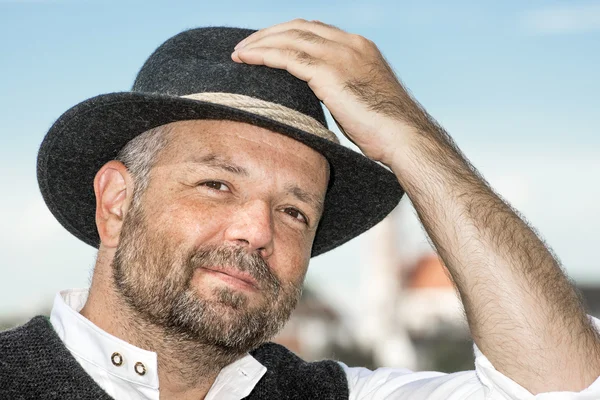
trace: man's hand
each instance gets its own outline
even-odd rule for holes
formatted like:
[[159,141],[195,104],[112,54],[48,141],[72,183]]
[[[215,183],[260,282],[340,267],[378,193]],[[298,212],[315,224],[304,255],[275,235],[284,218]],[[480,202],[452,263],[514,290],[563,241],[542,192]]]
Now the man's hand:
[[559,262],[545,244],[518,214],[494,192],[457,148],[451,139],[408,94],[372,42],[321,23],[295,20],[259,31],[246,38],[232,57],[234,61],[285,69],[297,77],[306,81],[330,111],[347,136],[369,157],[390,166],[412,202],[428,234],[449,271],[460,293],[473,339],[497,370],[533,393],[556,391],[579,391],[590,385],[600,374],[600,339],[585,313],[576,291],[562,271]]
[[313,91],[329,110],[344,134],[359,147],[366,156],[390,166],[395,148],[403,143],[398,134],[398,126],[404,124],[408,127],[421,129],[430,122],[416,102],[411,99],[374,43],[361,36],[345,32],[335,27],[315,21],[295,20],[258,31],[241,41],[232,57],[233,61],[285,69],[298,78],[307,82]]

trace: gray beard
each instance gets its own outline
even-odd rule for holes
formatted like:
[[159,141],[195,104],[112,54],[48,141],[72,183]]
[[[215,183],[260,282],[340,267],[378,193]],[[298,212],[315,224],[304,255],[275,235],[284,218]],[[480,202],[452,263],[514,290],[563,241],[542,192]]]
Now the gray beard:
[[[155,229],[147,229],[140,207],[132,207],[123,224],[120,240],[112,265],[113,278],[118,294],[139,320],[132,326],[150,326],[149,331],[159,331],[162,343],[168,343],[168,352],[179,357],[184,356],[186,364],[195,364],[197,369],[208,363],[219,369],[239,358],[268,340],[283,328],[300,298],[302,282],[281,284],[261,256],[255,253],[249,255],[243,248],[228,246],[208,246],[183,254]],[[257,306],[251,307],[245,293],[222,287],[213,290],[212,298],[203,298],[191,285],[195,269],[213,265],[225,265],[247,272],[258,282],[264,300]],[[153,347],[159,344],[146,343],[146,347]]]

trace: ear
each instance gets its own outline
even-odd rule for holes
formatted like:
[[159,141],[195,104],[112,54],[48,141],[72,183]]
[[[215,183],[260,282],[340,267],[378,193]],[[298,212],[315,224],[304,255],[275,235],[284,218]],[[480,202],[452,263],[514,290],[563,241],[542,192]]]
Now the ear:
[[115,248],[118,244],[123,221],[132,199],[133,191],[133,181],[124,164],[119,161],[113,160],[105,164],[97,173],[94,180],[94,188],[96,200],[96,223],[102,246]]

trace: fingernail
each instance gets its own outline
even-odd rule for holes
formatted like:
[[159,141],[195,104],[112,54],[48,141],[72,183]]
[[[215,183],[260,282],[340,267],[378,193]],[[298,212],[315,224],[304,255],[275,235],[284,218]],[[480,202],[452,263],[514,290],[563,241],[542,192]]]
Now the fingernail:
[[236,50],[245,46],[246,44],[245,40],[243,40],[237,44],[234,49],[235,50]]

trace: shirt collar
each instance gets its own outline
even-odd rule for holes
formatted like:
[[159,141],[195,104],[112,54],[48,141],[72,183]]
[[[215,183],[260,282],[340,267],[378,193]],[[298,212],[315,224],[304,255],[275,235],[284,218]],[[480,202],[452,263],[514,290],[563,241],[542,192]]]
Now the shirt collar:
[[[55,298],[51,313],[50,320],[55,330],[65,345],[71,352],[115,377],[137,385],[141,385],[155,389],[159,387],[157,368],[157,357],[156,353],[136,347],[106,332],[95,325],[79,313],[87,300],[89,291],[85,289],[69,289],[58,293]],[[207,396],[207,400],[212,398],[227,399],[246,397],[266,372],[266,368],[249,354],[222,369]],[[136,372],[136,363],[141,363],[146,371],[142,376]],[[121,366],[115,365],[114,360],[118,365],[119,357],[114,354],[120,355],[122,362]],[[138,366],[138,372],[142,369]]]

